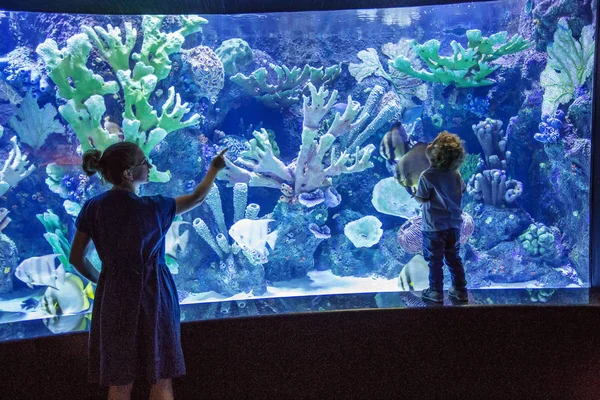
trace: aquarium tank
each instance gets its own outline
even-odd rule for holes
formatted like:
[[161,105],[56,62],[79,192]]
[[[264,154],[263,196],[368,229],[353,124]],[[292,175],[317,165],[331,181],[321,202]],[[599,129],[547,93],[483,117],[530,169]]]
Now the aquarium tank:
[[[86,328],[95,288],[69,265],[70,244],[75,232],[74,221],[86,200],[111,188],[97,176],[87,177],[81,169],[81,153],[93,148],[102,150],[119,141],[137,142],[152,165],[150,181],[138,194],[174,196],[190,193],[206,174],[211,159],[227,146],[227,163],[202,206],[177,218],[166,235],[166,261],[176,283],[181,304],[206,303],[215,311],[223,304],[245,306],[247,300],[364,293],[419,292],[428,286],[428,267],[422,256],[420,207],[411,194],[424,167],[417,149],[443,131],[458,134],[469,154],[460,171],[468,187],[463,200],[462,252],[469,289],[552,289],[589,287],[589,249],[592,89],[597,1],[556,1],[508,0],[418,7],[307,12],[224,15],[94,15],[2,12],[0,19],[0,325],[39,319],[54,333]],[[97,254],[92,250],[90,260],[101,269]]]

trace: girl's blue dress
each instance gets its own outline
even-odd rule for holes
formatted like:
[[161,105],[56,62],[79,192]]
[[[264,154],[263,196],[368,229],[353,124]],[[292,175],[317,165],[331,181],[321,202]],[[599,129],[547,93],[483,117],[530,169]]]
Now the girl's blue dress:
[[175,283],[165,263],[165,236],[176,214],[175,199],[161,196],[140,197],[126,190],[110,190],[89,200],[84,205],[76,221],[77,229],[91,237],[102,262],[102,268],[95,294],[89,343],[89,380],[103,386],[128,384],[137,379],[144,379],[154,383],[161,379],[185,375],[185,365],[180,340],[180,311]]

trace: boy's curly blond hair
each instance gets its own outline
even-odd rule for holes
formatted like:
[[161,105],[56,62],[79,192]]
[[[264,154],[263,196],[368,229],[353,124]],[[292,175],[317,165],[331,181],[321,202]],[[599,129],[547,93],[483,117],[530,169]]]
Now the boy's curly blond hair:
[[464,161],[466,156],[466,152],[461,140],[456,134],[449,133],[448,131],[444,131],[439,133],[432,143],[431,149],[429,153],[430,163],[432,167],[444,170],[451,170],[458,169]]

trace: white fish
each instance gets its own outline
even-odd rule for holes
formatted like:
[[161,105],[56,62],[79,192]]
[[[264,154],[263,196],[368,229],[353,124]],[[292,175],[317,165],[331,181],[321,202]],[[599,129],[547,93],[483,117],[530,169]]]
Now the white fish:
[[57,316],[50,318],[44,318],[43,321],[44,325],[52,332],[56,334],[81,331],[85,330],[88,322],[91,318],[91,314],[81,313],[74,315]]
[[187,230],[182,234],[179,233],[179,229],[181,225],[185,224],[189,224],[189,222],[181,221],[176,221],[172,223],[170,228],[167,232],[165,237],[166,243],[166,248],[165,253],[175,259],[177,259],[177,250],[185,251],[189,240],[189,230]]
[[35,285],[48,286],[56,288],[58,283],[64,283],[65,277],[65,271],[62,263],[55,269],[55,260],[60,254],[51,254],[39,257],[32,257],[25,260],[15,269],[15,276],[20,280],[27,284],[31,288]]
[[77,276],[67,272],[63,283],[58,283],[56,288],[49,287],[42,298],[41,309],[48,314],[53,315],[73,314],[88,310],[90,306],[88,296],[93,296],[91,288],[91,284],[84,288],[83,281]]
[[398,283],[399,286],[402,291],[421,291],[428,287],[429,287],[429,268],[427,263],[424,259],[422,255],[416,255],[404,266],[399,276]]
[[257,220],[243,219],[235,223],[229,230],[229,235],[233,238],[240,248],[253,254],[259,254],[265,257],[269,254],[266,248],[266,244],[268,243],[271,249],[274,249],[276,240],[277,240],[278,231],[276,230],[268,234],[268,223],[276,221],[272,219],[261,219]]

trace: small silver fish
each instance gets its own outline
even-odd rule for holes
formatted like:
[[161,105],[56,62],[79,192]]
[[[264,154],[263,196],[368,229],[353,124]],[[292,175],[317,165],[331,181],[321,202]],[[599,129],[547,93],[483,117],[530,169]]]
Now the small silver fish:
[[336,112],[340,112],[338,113],[343,114],[347,108],[347,103],[343,103],[341,102],[335,104],[331,107],[331,111],[335,113]]
[[63,284],[65,279],[65,271],[62,263],[55,269],[55,260],[60,254],[51,254],[39,257],[32,257],[25,260],[15,269],[15,276],[20,280],[27,284],[28,287],[33,288],[33,285],[49,286],[57,289],[57,283]]
[[170,228],[167,232],[165,238],[165,253],[171,257],[176,260],[177,258],[177,250],[185,251],[189,240],[189,231],[185,231],[182,235],[179,231],[181,225],[188,224],[190,222],[180,221],[176,221],[172,223]]
[[405,110],[402,116],[402,122],[404,125],[408,125],[413,123],[419,118],[422,116],[423,108],[422,104],[418,106],[416,106],[405,109]]
[[232,226],[229,230],[229,234],[235,241],[241,249],[253,255],[254,258],[258,255],[267,257],[268,253],[266,247],[267,242],[272,249],[274,249],[278,234],[278,231],[274,231],[268,234],[268,224],[275,221],[272,219],[261,219],[257,220],[241,219]]

